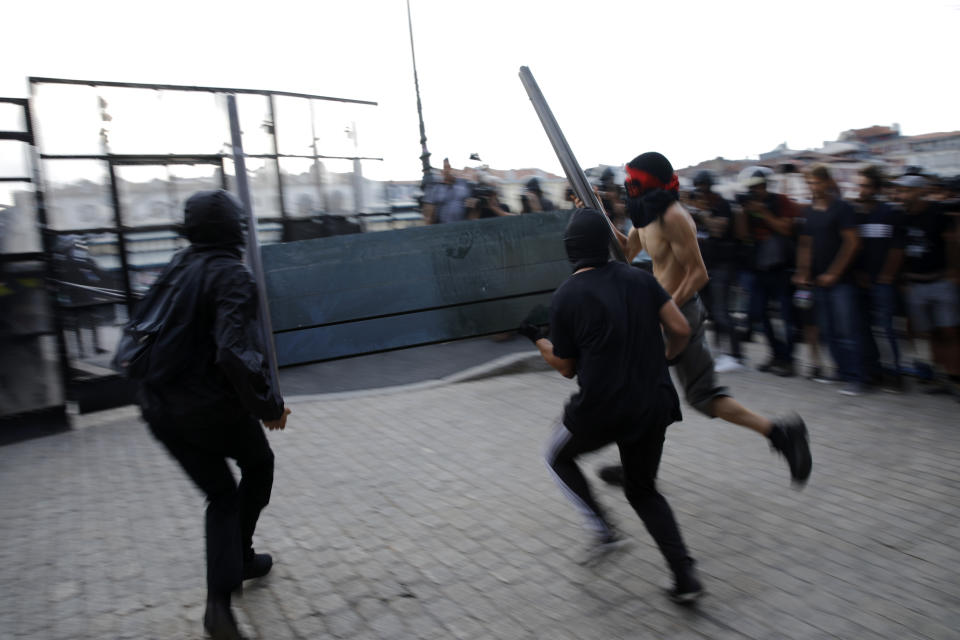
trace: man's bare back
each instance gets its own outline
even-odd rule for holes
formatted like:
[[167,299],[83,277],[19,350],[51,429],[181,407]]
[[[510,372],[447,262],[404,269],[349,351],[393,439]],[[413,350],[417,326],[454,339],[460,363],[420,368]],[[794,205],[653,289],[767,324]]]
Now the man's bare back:
[[678,305],[682,305],[706,284],[708,277],[698,245],[694,220],[679,202],[673,202],[660,219],[641,228],[635,227],[629,234],[627,244],[627,257],[630,262],[644,248],[650,256],[653,264],[653,274],[661,285],[674,299]]

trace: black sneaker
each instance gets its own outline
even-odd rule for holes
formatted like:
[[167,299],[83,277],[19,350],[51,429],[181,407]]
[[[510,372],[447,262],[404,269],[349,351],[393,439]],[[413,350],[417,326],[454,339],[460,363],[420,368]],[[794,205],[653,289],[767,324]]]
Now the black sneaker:
[[781,361],[773,366],[770,371],[776,375],[782,377],[791,377],[795,376],[795,370],[792,362],[783,362]]
[[213,640],[244,640],[244,636],[240,632],[230,606],[230,599],[211,598],[208,599],[203,621],[204,628]]
[[599,534],[587,548],[586,552],[581,564],[585,566],[592,566],[598,564],[614,553],[627,548],[630,544],[629,539],[624,536],[615,528],[611,527],[605,534]]
[[599,478],[609,485],[620,487],[624,486],[624,474],[622,465],[609,465],[600,468],[597,473]]
[[766,362],[758,366],[757,370],[761,372],[771,372],[779,365],[779,361],[775,358],[771,358]]
[[702,584],[698,578],[694,569],[692,560],[690,560],[688,565],[683,569],[675,573],[675,582],[673,588],[668,591],[667,594],[671,601],[677,604],[686,605],[690,605],[694,603],[705,593]]
[[771,433],[771,443],[774,449],[781,453],[787,460],[794,483],[800,487],[805,485],[811,472],[812,464],[812,458],[809,447],[807,429],[804,422],[800,416],[795,414],[775,420],[773,428],[777,433]]
[[264,576],[270,572],[273,563],[271,554],[261,553],[263,554],[254,554],[245,560],[243,566],[243,580],[258,578]]
[[905,388],[903,377],[897,373],[884,378],[882,385],[882,390],[888,393],[899,394],[904,392]]

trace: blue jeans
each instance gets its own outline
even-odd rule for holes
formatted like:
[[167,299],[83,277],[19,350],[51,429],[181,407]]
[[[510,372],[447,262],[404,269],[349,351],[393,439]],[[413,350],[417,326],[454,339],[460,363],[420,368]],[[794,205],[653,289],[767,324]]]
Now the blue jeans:
[[865,373],[874,377],[882,373],[880,354],[874,334],[874,327],[881,329],[889,344],[893,359],[893,370],[898,373],[900,369],[900,354],[897,336],[893,326],[893,322],[896,300],[896,293],[893,285],[874,283],[868,287],[860,289],[863,324],[863,345],[864,367]]
[[815,310],[821,343],[828,345],[840,377],[847,382],[859,384],[864,382],[862,355],[861,324],[856,288],[850,283],[839,283],[830,288],[814,287]]
[[[793,363],[793,315],[791,287],[789,273],[785,270],[757,271],[751,299],[751,322],[761,321],[765,335],[775,360],[785,363]],[[770,319],[768,304],[771,299],[776,300],[784,329],[784,340],[777,337]]]
[[739,336],[730,313],[731,292],[737,272],[735,264],[722,263],[714,266],[710,273],[710,279],[708,286],[710,293],[710,300],[713,306],[711,310],[716,334],[716,347],[720,347],[721,340],[724,333],[728,336],[730,344],[730,354],[738,359],[742,357]]

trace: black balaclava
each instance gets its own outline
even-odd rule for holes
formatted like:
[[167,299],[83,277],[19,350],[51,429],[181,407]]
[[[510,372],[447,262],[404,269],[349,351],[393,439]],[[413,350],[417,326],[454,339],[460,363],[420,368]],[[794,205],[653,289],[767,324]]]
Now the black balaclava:
[[220,248],[241,249],[245,242],[245,222],[242,205],[236,197],[224,190],[211,190],[194,193],[185,203],[183,233],[193,246],[200,248]]
[[575,271],[582,268],[603,266],[609,259],[610,234],[607,222],[604,218],[603,214],[595,209],[578,209],[573,212],[564,234],[564,241],[567,255]]
[[665,156],[656,152],[648,152],[638,156],[626,165],[627,179],[625,186],[627,194],[627,211],[634,226],[640,228],[660,219],[669,206],[678,199],[678,182],[672,166]]

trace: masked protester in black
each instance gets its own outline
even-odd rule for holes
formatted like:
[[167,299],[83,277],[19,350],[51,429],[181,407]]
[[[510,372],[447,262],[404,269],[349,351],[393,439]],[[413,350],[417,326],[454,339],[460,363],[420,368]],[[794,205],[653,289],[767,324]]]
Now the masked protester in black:
[[[177,254],[154,286],[169,286],[198,291],[200,295],[177,300],[165,322],[181,324],[179,349],[155,349],[151,368],[176,373],[162,376],[148,376],[138,392],[142,413],[151,430],[206,496],[207,600],[204,625],[213,638],[241,638],[230,607],[230,594],[241,586],[242,580],[266,575],[273,563],[269,554],[255,554],[251,541],[260,512],[268,504],[273,481],[274,457],[259,421],[271,429],[283,429],[289,412],[271,380],[257,320],[257,291],[253,277],[242,261],[244,234],[242,207],[234,197],[222,190],[196,193],[186,201],[184,231],[191,245]],[[225,458],[235,459],[243,475],[238,487]]]
[[[579,390],[568,401],[547,448],[547,462],[561,488],[583,515],[595,538],[587,560],[593,562],[624,543],[596,498],[576,461],[579,456],[616,442],[623,462],[626,496],[656,541],[676,579],[670,597],[679,602],[691,602],[703,592],[670,507],[657,489],[655,481],[667,426],[681,418],[679,401],[667,368],[667,360],[684,348],[690,329],[676,304],[650,274],[619,262],[608,262],[609,230],[602,213],[591,209],[576,209],[565,232],[565,247],[574,272],[556,291],[551,304],[550,339],[527,324],[520,331],[534,342],[545,360],[565,377],[577,377]],[[661,323],[668,333],[665,346]]]

